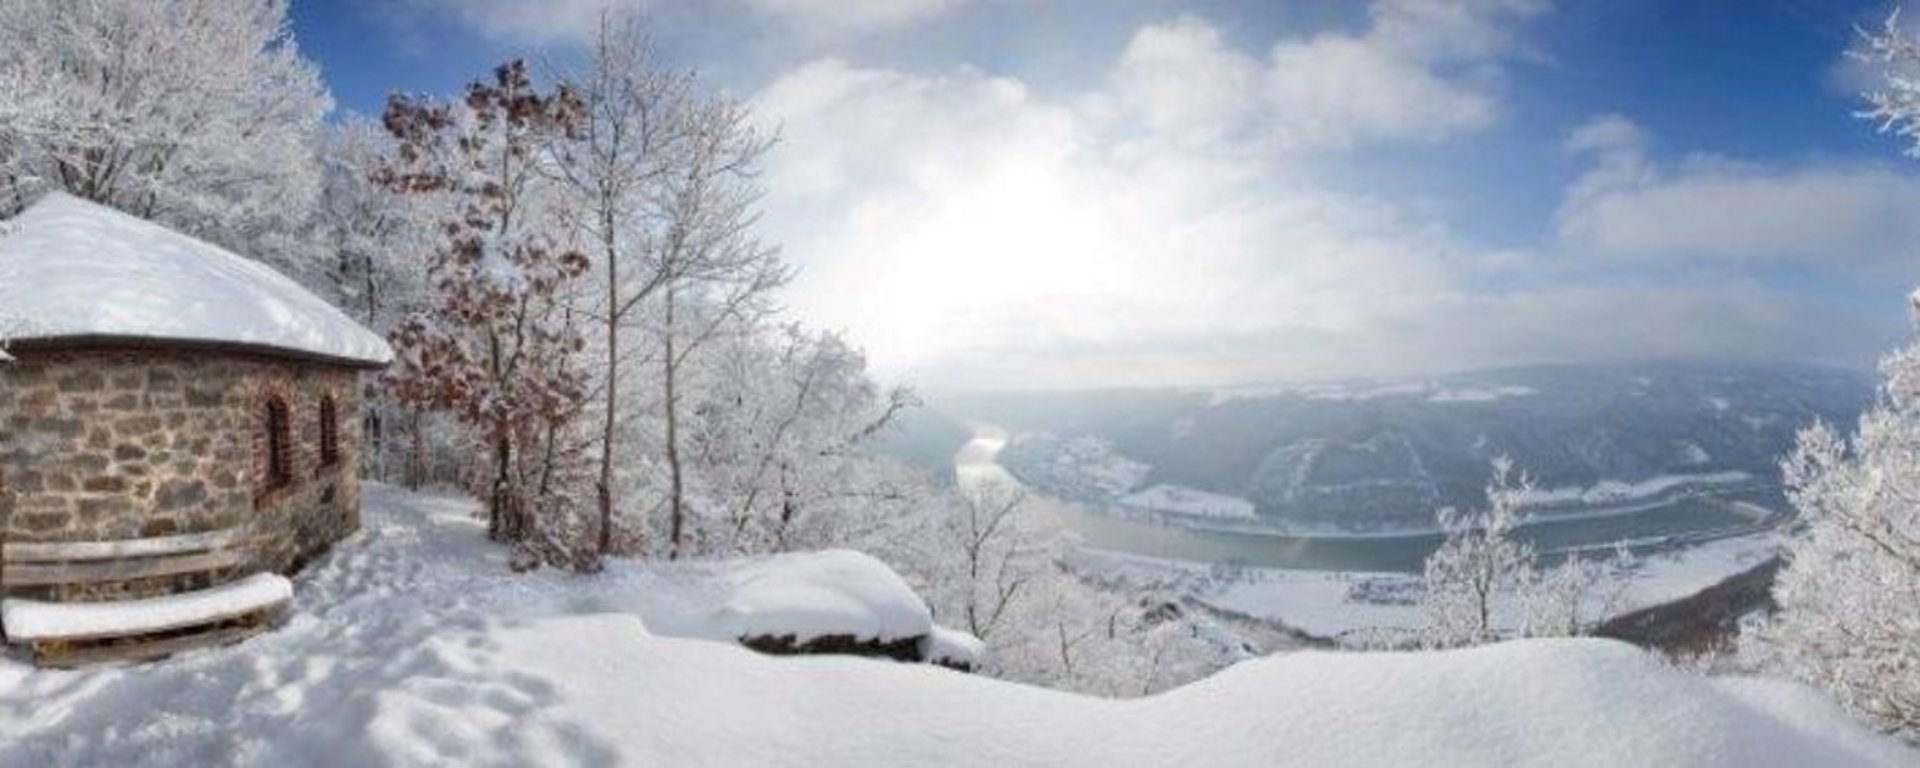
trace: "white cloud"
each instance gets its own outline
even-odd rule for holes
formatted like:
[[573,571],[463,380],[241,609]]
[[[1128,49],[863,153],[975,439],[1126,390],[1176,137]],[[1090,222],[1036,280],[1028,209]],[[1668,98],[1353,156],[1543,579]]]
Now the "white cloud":
[[1371,25],[1358,35],[1322,34],[1305,41],[1281,41],[1270,54],[1267,94],[1280,127],[1304,143],[1342,145],[1373,139],[1435,141],[1482,129],[1498,119],[1500,64],[1523,52],[1512,33],[1513,22],[1541,12],[1546,4],[1537,0],[1381,0],[1370,7]]
[[1488,60],[1513,54],[1521,48],[1510,24],[1513,20],[1541,13],[1549,6],[1545,0],[1379,0],[1369,7],[1374,24],[1366,36],[1376,44],[1413,60],[1434,62]]
[[1193,147],[1225,145],[1262,151],[1344,147],[1380,141],[1432,143],[1483,129],[1499,119],[1501,66],[1521,52],[1507,28],[1541,9],[1535,2],[1429,2],[1425,0],[1383,0],[1372,5],[1366,26],[1354,33],[1333,32],[1276,41],[1263,57],[1237,50],[1215,26],[1191,15],[1138,30],[1118,59],[1104,93],[1095,95],[1092,106],[1107,119],[1135,117],[1154,138]]
[[727,17],[761,19],[782,25],[787,31],[818,39],[898,28],[940,17],[975,0],[537,0],[395,0],[371,5],[398,27],[409,27],[423,19],[449,19],[499,42],[540,46],[585,44],[592,39],[603,13],[641,15],[657,23],[666,20],[689,24],[711,25]]
[[1273,51],[1268,93],[1278,124],[1299,143],[1315,145],[1344,145],[1368,139],[1439,140],[1492,125],[1497,115],[1497,102],[1484,85],[1444,78],[1420,61],[1406,58],[1367,40],[1325,35],[1305,43],[1277,46]]
[[851,29],[869,29],[899,26],[939,16],[963,4],[968,0],[748,0],[750,5],[761,11],[804,23]]
[[[1051,386],[1216,382],[1283,377],[1382,374],[1534,361],[1644,358],[1675,355],[1782,356],[1810,349],[1842,359],[1877,348],[1884,339],[1857,332],[1858,347],[1813,343],[1818,332],[1860,324],[1758,283],[1722,280],[1574,283],[1554,279],[1555,258],[1525,252],[1475,247],[1415,206],[1334,191],[1291,163],[1219,155],[1217,145],[1246,133],[1223,132],[1217,123],[1241,120],[1267,84],[1265,63],[1233,50],[1215,29],[1191,17],[1136,33],[1100,92],[1046,99],[1016,80],[965,68],[939,75],[916,75],[823,59],[794,70],[755,97],[758,113],[785,126],[785,139],[768,170],[770,232],[803,270],[789,303],[802,320],[849,330],[884,373],[948,385]],[[1645,133],[1620,117],[1583,128],[1567,145],[1613,171],[1609,188],[1632,187],[1648,170]],[[1488,278],[1519,277],[1520,288],[1487,289]]]
[[1814,264],[1880,273],[1889,268],[1912,266],[1920,235],[1920,222],[1912,214],[1920,208],[1920,179],[1882,166],[1815,164],[1786,168],[1740,162],[1699,154],[1666,168],[1649,158],[1645,133],[1624,118],[1610,115],[1588,123],[1573,133],[1566,146],[1593,158],[1595,164],[1572,188],[1558,215],[1560,239],[1568,248],[1620,259],[1746,263],[1766,262]]
[[592,39],[603,13],[653,13],[672,0],[543,0],[537,3],[518,0],[394,0],[367,6],[385,16],[390,26],[398,30],[412,30],[423,20],[448,21],[472,29],[489,39],[502,42],[543,46],[558,44],[577,44]]
[[1643,129],[1626,117],[1616,114],[1606,114],[1592,118],[1575,129],[1564,142],[1564,146],[1569,153],[1580,154],[1590,153],[1602,155],[1621,153],[1642,154],[1649,140]]
[[[1656,163],[1647,133],[1619,115],[1597,119],[1569,135],[1565,150],[1589,167],[1567,191],[1548,252],[1484,247],[1460,237],[1427,204],[1341,191],[1314,175],[1316,153],[1385,143],[1434,144],[1474,134],[1503,117],[1502,69],[1528,54],[1513,30],[1541,7],[1532,1],[1378,0],[1358,29],[1292,37],[1249,49],[1194,15],[1137,29],[1098,83],[1083,93],[1039,92],[1020,78],[964,67],[927,74],[824,58],[793,67],[753,96],[756,112],[784,135],[767,168],[766,232],[803,271],[787,298],[797,320],[849,331],[883,373],[942,385],[1035,386],[1210,383],[1293,377],[1389,374],[1509,363],[1696,355],[1861,359],[1889,341],[1870,323],[1776,286],[1711,271],[1633,279],[1669,257],[1696,263],[1833,259],[1836,249],[1875,254],[1920,234],[1902,221],[1920,193],[1904,175],[1873,167],[1764,168],[1707,157]],[[962,0],[922,0],[882,11],[801,0],[726,0],[770,17],[851,30],[896,27],[948,13]],[[535,34],[514,24],[546,23],[554,36],[592,28],[598,5],[572,0],[523,23],[518,7],[475,0],[499,34]]]
[[1121,156],[1089,141],[1081,112],[1037,99],[1017,82],[970,71],[923,78],[823,61],[803,67],[766,89],[755,107],[785,125],[785,141],[769,171],[769,222],[804,271],[791,302],[802,318],[852,330],[880,365],[899,371],[967,360],[1258,333],[1280,325],[1335,331],[1361,323],[1369,312],[1407,302],[1445,285],[1449,245],[1430,228],[1404,218],[1393,206],[1335,195],[1297,181],[1248,176],[1236,166],[1174,151]]
[[1184,17],[1169,23],[1147,26],[1134,33],[1109,78],[1112,104],[1142,119],[1148,132],[1196,145],[1217,141],[1243,130],[1259,113],[1260,83],[1264,76],[1261,61],[1232,48],[1214,26],[1196,17]]

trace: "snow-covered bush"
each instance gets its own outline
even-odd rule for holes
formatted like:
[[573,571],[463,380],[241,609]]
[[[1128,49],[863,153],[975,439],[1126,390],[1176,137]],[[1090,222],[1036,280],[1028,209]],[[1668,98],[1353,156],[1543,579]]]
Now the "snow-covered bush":
[[1244,649],[1178,604],[1136,590],[1093,583],[1062,566],[1066,535],[1058,520],[1014,487],[988,482],[953,492],[928,492],[926,512],[903,530],[899,548],[873,542],[932,603],[936,621],[969,631],[987,644],[987,659],[974,671],[1009,680],[1103,696],[1137,696],[1164,690],[1205,676],[1247,656]]
[[1499,638],[1498,621],[1503,610],[1510,610],[1532,586],[1535,556],[1531,545],[1514,540],[1510,535],[1520,521],[1520,500],[1531,486],[1524,477],[1516,478],[1511,461],[1503,457],[1495,461],[1495,477],[1487,491],[1488,507],[1464,514],[1453,508],[1442,508],[1436,516],[1447,537],[1440,548],[1425,561],[1424,590],[1420,604],[1427,625],[1422,641],[1427,647],[1451,647],[1491,642]]
[[1610,561],[1597,561],[1569,552],[1558,566],[1543,568],[1533,547],[1512,535],[1524,521],[1523,502],[1534,493],[1530,479],[1515,472],[1512,461],[1502,456],[1494,461],[1494,476],[1486,491],[1488,507],[1465,514],[1445,507],[1437,515],[1446,540],[1426,562],[1419,605],[1427,621],[1419,637],[1422,645],[1433,649],[1490,643],[1508,637],[1554,637],[1582,635],[1590,618],[1606,616],[1618,602],[1633,558],[1623,546]]
[[1784,483],[1803,524],[1786,542],[1786,564],[1773,588],[1779,611],[1744,648],[1760,661],[1829,691],[1842,705],[1910,741],[1920,742],[1920,343],[1886,357],[1881,367],[1886,379],[1879,404],[1861,417],[1856,434],[1847,439],[1823,423],[1804,430],[1793,453],[1783,463]]
[[1526,600],[1521,633],[1530,637],[1569,637],[1585,634],[1593,621],[1611,617],[1618,610],[1636,562],[1631,551],[1623,545],[1616,548],[1613,557],[1606,559],[1587,558],[1574,554],[1567,555],[1559,565],[1538,571]]

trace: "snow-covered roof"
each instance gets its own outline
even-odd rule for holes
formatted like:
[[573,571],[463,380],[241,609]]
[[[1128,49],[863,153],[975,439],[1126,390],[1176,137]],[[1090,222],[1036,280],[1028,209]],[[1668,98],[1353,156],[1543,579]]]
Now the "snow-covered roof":
[[0,224],[0,322],[13,342],[68,340],[128,340],[228,344],[366,366],[384,365],[393,355],[385,340],[272,268],[159,225],[71,195],[57,192],[48,194],[17,217]]

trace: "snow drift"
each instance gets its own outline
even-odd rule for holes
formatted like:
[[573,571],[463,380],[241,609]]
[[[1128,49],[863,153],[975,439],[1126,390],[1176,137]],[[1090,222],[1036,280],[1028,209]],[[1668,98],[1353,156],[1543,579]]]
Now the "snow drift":
[[[0,765],[902,765],[1676,765],[1703,766],[1914,765],[1915,754],[1863,730],[1808,689],[1784,683],[1704,677],[1672,669],[1637,649],[1605,641],[1535,641],[1441,654],[1300,653],[1244,663],[1201,682],[1145,699],[1105,700],[1015,685],[923,665],[836,657],[767,658],[727,642],[663,635],[662,630],[725,635],[724,622],[671,619],[719,615],[690,584],[713,584],[700,570],[734,571],[723,562],[656,568],[619,563],[593,578],[553,572],[511,576],[465,500],[422,498],[375,485],[367,492],[366,527],[300,580],[289,626],[241,644],[143,666],[48,672],[0,660]],[[861,575],[855,594],[892,592]],[[824,560],[866,572],[864,562],[833,554]]]
[[[1242,664],[1196,684],[1154,698],[1126,701],[1093,699],[916,667],[840,659],[772,660],[730,647],[638,635],[636,619],[587,615],[558,619],[496,633],[497,647],[476,651],[443,643],[438,650],[463,667],[514,669],[531,676],[560,703],[548,722],[636,765],[1343,765],[1350,766],[1649,765],[1730,766],[1903,765],[1913,758],[1894,745],[1874,742],[1807,690],[1784,684],[1714,680],[1676,671],[1631,646],[1603,641],[1537,641],[1440,654],[1293,654]],[[430,728],[374,747],[381,753],[435,737]],[[525,754],[536,762],[566,755]]]

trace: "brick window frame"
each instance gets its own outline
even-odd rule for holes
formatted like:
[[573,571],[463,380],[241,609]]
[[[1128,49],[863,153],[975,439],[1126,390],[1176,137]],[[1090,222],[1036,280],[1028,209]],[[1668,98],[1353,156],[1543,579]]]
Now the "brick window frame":
[[263,489],[269,493],[289,487],[294,480],[292,454],[293,433],[291,409],[284,399],[276,396],[269,396],[264,401],[261,414],[262,426],[265,436],[265,466],[261,481]]
[[299,483],[300,453],[296,440],[299,432],[292,397],[285,383],[276,379],[255,379],[248,418],[252,422],[254,506],[261,509],[276,502]]

